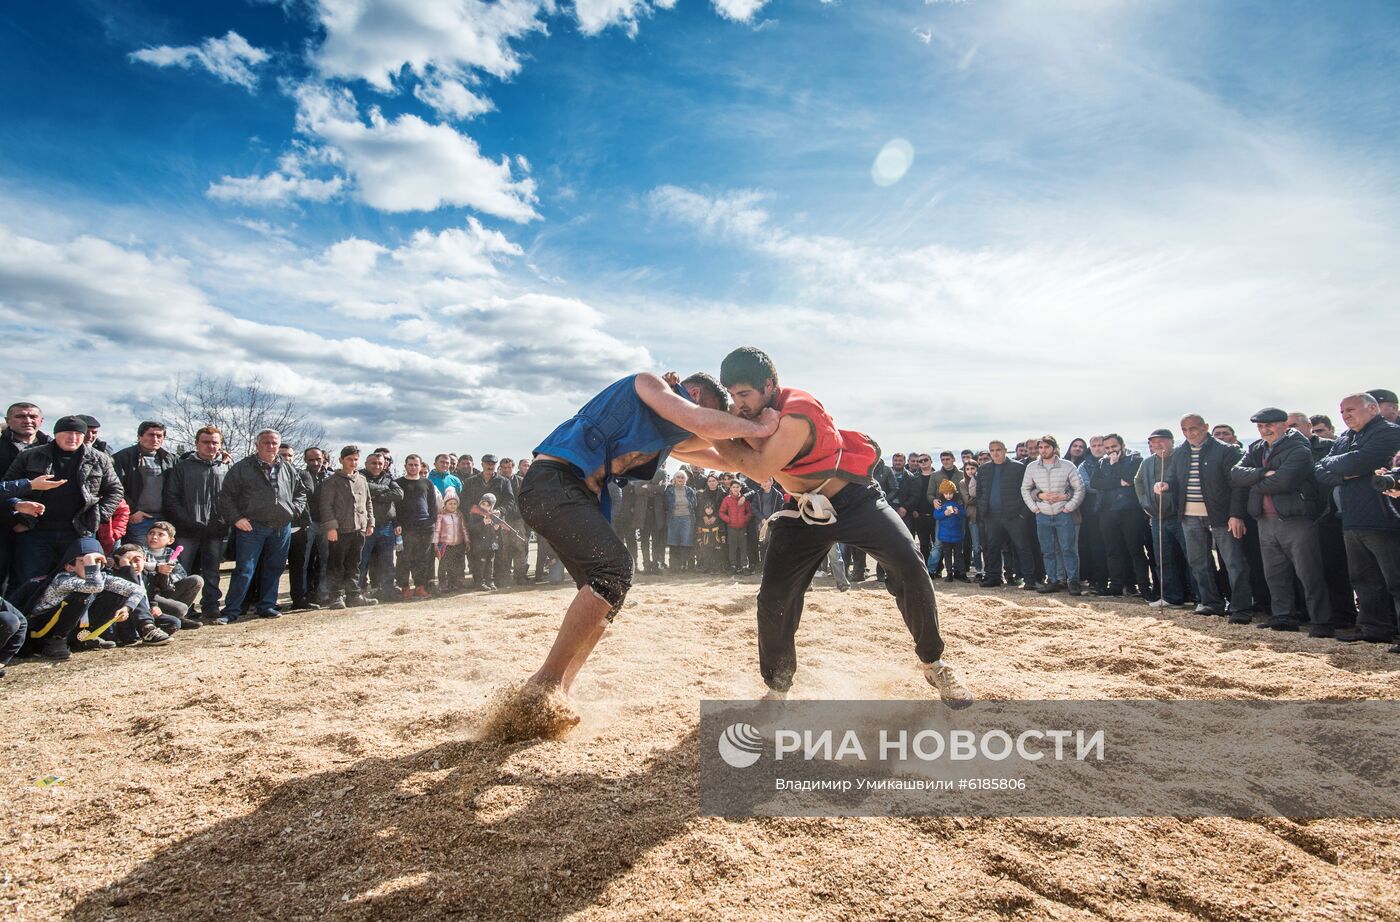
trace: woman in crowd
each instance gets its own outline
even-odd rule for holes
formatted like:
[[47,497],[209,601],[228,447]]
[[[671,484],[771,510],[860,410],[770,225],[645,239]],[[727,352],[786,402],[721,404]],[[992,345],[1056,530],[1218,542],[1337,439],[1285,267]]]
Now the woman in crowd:
[[[684,471],[677,471],[664,494],[664,504],[666,519],[666,542],[668,549],[668,565],[670,569],[681,571],[692,569],[694,555],[695,529],[697,502],[697,490],[687,485],[688,477]],[[711,477],[715,484],[715,492],[718,493],[718,479]]]

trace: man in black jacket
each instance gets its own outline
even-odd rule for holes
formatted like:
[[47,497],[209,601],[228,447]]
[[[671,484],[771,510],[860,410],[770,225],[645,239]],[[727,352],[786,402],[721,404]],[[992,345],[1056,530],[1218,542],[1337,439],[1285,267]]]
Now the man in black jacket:
[[[520,516],[513,478],[505,476],[498,470],[498,459],[494,454],[486,453],[480,458],[481,470],[464,484],[462,510],[469,515],[485,494],[491,493],[495,498],[494,510],[518,531],[523,522]],[[508,564],[516,552],[514,546],[516,540],[510,532],[503,529],[499,548],[493,562],[497,584],[504,584],[508,576],[513,578],[523,584],[523,577]]]
[[[43,416],[41,408],[32,403],[21,401],[13,404],[7,409],[4,432],[0,434],[0,473],[7,471],[22,452],[49,442],[50,436],[41,431]],[[15,538],[13,512],[0,503],[0,596],[7,590],[12,567]]]
[[1400,446],[1400,428],[1386,421],[1380,413],[1379,401],[1370,393],[1356,393],[1344,398],[1339,408],[1347,430],[1335,442],[1328,455],[1314,466],[1318,481],[1324,488],[1335,488],[1342,519],[1350,575],[1358,602],[1357,633],[1337,636],[1342,640],[1387,643],[1395,636],[1395,612],[1400,603],[1400,519],[1388,498],[1372,489],[1371,478],[1376,470],[1389,469]]
[[[1271,597],[1272,619],[1258,626],[1281,631],[1297,631],[1302,620],[1311,618],[1310,637],[1333,637],[1335,632],[1316,524],[1323,507],[1313,468],[1312,448],[1308,438],[1287,426],[1288,414],[1277,408],[1264,408],[1251,417],[1261,436],[1229,473],[1232,486],[1248,488],[1248,511],[1255,519],[1259,533],[1263,565]],[[1307,604],[1306,611],[1299,605],[1294,586],[1294,577],[1302,584]]]
[[1179,423],[1185,439],[1174,452],[1168,472],[1168,488],[1176,498],[1187,546],[1188,557],[1199,596],[1196,613],[1207,615],[1226,615],[1227,607],[1214,578],[1210,556],[1211,544],[1216,547],[1231,584],[1227,611],[1237,623],[1248,623],[1254,611],[1254,595],[1251,585],[1251,570],[1243,541],[1248,526],[1245,520],[1248,488],[1232,486],[1230,472],[1243,456],[1242,448],[1222,442],[1212,435],[1202,416],[1188,413]]
[[289,583],[292,611],[317,610],[322,606],[315,600],[322,596],[328,604],[330,587],[326,577],[330,548],[319,518],[319,490],[331,474],[327,467],[327,457],[319,447],[309,447],[303,451],[303,469],[297,473],[305,486],[307,497],[306,509],[298,520],[290,541],[289,562]]
[[1138,453],[1126,448],[1121,436],[1111,432],[1103,437],[1103,457],[1095,461],[1089,484],[1099,495],[1100,520],[1110,581],[1102,592],[1095,590],[1094,595],[1115,596],[1137,593],[1148,602],[1155,598],[1149,587],[1149,574],[1146,551],[1149,535],[1146,518],[1136,494],[1135,479],[1143,459]]
[[[1324,509],[1316,523],[1323,565],[1332,611],[1332,622],[1334,629],[1354,628],[1357,615],[1354,590],[1350,582],[1343,530],[1340,515],[1331,491],[1318,486]],[[1335,441],[1331,420],[1324,415],[1310,415],[1300,412],[1290,412],[1288,422],[1289,426],[1308,438],[1314,465],[1326,457]]]
[[14,564],[14,584],[19,585],[35,577],[51,573],[62,561],[63,552],[78,538],[94,535],[101,521],[111,517],[122,498],[122,489],[108,456],[84,444],[87,427],[77,416],[67,416],[56,421],[53,441],[18,454],[5,475],[4,480],[32,480],[44,474],[66,481],[64,485],[49,492],[44,499],[45,512],[40,516],[16,515],[12,527],[17,533]]
[[[397,592],[394,557],[400,531],[397,516],[396,504],[404,499],[404,490],[393,476],[383,455],[377,452],[368,456],[363,473],[369,488],[375,526],[372,534],[365,539],[361,554],[360,583],[367,595],[386,602],[393,600]],[[406,578],[399,578],[398,583],[408,586]],[[370,592],[372,574],[374,591]]]
[[144,546],[146,533],[163,514],[163,479],[176,463],[175,456],[163,448],[166,432],[165,425],[155,421],[144,421],[138,426],[138,443],[116,452],[112,456],[113,467],[122,483],[125,498],[131,510],[125,541]]
[[911,455],[908,460],[913,472],[903,481],[899,505],[907,511],[905,522],[913,533],[919,545],[921,555],[926,561],[932,548],[934,519],[931,504],[928,497],[928,490],[933,471],[933,463],[930,454]]
[[292,465],[282,462],[279,456],[280,434],[274,430],[263,430],[256,436],[255,453],[236,462],[227,472],[219,497],[220,516],[235,529],[235,569],[221,616],[212,623],[225,624],[236,621],[251,587],[255,570],[261,562],[261,578],[255,600],[257,616],[265,618],[281,617],[277,607],[278,585],[288,559],[292,521],[303,514],[307,500],[305,485]]
[[1034,587],[1034,567],[1031,561],[1033,553],[1027,532],[1029,511],[1020,493],[1026,469],[1022,463],[1008,457],[1004,442],[994,440],[988,444],[992,460],[980,466],[977,475],[978,490],[976,499],[978,520],[981,524],[986,574],[980,585],[985,588],[1002,585],[1003,553],[1014,549],[1018,573],[1023,574],[1019,586],[1028,589]]
[[163,479],[162,492],[163,518],[176,527],[175,545],[181,549],[180,562],[187,572],[203,576],[201,609],[203,620],[212,621],[220,616],[221,592],[219,586],[220,566],[224,556],[228,527],[219,514],[218,497],[229,466],[223,459],[222,433],[217,427],[207,426],[198,430],[195,437],[195,450],[181,458]]

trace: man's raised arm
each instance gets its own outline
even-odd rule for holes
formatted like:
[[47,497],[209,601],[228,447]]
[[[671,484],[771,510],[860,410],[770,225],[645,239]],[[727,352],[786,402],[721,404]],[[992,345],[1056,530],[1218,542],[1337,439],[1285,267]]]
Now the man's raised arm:
[[715,443],[714,449],[725,462],[724,468],[738,471],[758,481],[762,481],[772,477],[790,464],[802,450],[811,434],[811,424],[799,417],[785,417],[781,421],[775,433],[756,449],[740,441],[723,441]]
[[766,409],[760,421],[752,421],[718,410],[707,409],[685,400],[671,390],[659,375],[643,373],[636,376],[636,389],[639,396],[648,407],[667,420],[696,435],[708,440],[743,438],[762,438],[772,435],[776,428],[778,415]]

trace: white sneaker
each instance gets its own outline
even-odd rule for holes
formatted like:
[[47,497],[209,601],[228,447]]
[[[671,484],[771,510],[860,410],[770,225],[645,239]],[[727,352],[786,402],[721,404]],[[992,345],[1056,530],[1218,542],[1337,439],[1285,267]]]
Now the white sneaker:
[[940,660],[934,662],[921,665],[922,672],[929,684],[938,690],[944,703],[953,708],[963,708],[973,704],[974,697],[954,668]]
[[1160,609],[1170,607],[1170,603],[1163,599],[1158,599],[1148,603],[1149,607]]
[[815,574],[815,578],[824,578],[828,575],[825,571],[819,570]]

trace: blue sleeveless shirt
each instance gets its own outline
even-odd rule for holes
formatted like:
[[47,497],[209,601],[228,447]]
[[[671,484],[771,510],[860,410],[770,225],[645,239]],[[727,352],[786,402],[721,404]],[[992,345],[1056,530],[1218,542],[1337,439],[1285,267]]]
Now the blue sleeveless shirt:
[[[621,479],[651,480],[674,446],[692,437],[692,433],[663,418],[646,405],[637,393],[634,375],[622,379],[607,387],[580,409],[576,415],[556,428],[533,452],[562,458],[577,466],[585,479],[600,468],[610,469],[613,459],[635,452],[658,455],[656,458],[615,476]],[[608,491],[604,488],[600,499],[605,516],[610,510]],[[690,397],[683,387],[677,386],[673,391],[688,401]]]

